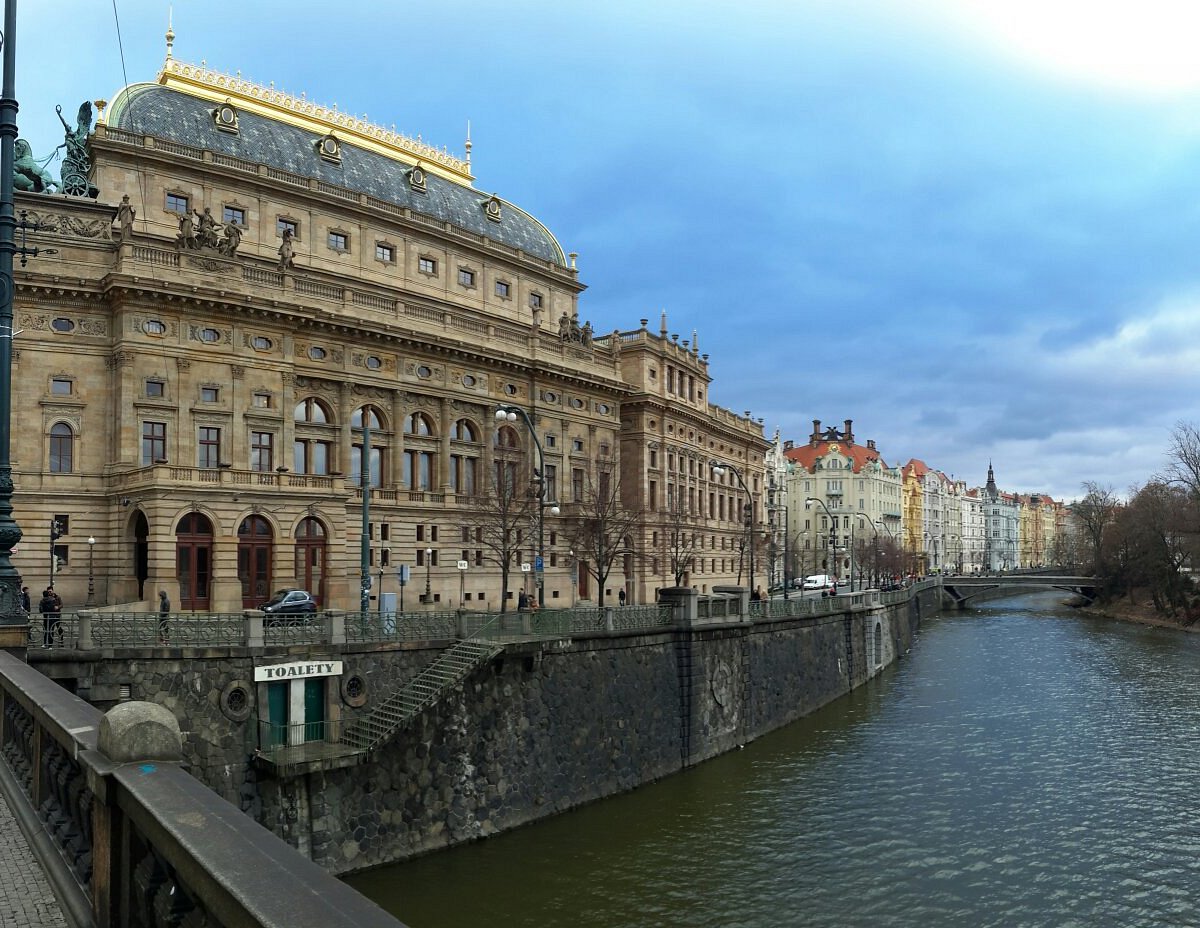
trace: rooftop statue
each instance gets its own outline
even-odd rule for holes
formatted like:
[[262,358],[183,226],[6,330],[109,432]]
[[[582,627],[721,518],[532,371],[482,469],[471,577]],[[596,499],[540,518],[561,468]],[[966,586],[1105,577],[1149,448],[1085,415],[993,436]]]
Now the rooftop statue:
[[56,112],[66,131],[64,143],[57,147],[66,149],[61,169],[61,183],[60,188],[64,193],[74,196],[85,196],[96,197],[98,189],[92,186],[88,178],[90,170],[90,154],[87,147],[87,138],[91,127],[92,115],[92,104],[86,100],[78,110],[76,126],[73,130],[63,117],[61,106],[56,106]]
[[17,139],[14,144],[13,186],[16,190],[36,192],[48,192],[58,189],[58,184],[39,162],[34,159],[29,143],[23,139]]

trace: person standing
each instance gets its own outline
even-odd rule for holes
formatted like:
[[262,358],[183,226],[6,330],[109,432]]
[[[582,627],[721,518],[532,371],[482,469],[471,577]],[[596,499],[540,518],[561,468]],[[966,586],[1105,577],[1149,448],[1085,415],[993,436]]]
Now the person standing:
[[46,588],[39,603],[39,611],[43,618],[43,648],[50,648],[56,637],[60,642],[62,637],[61,622],[61,601],[52,588]]
[[618,594],[619,606],[624,607],[626,603],[627,595],[625,589],[621,588]]
[[31,598],[28,586],[23,586],[21,592],[21,607],[27,616],[31,613]]
[[158,635],[160,644],[167,644],[169,637],[168,619],[171,609],[170,601],[166,590],[159,590],[159,604]]

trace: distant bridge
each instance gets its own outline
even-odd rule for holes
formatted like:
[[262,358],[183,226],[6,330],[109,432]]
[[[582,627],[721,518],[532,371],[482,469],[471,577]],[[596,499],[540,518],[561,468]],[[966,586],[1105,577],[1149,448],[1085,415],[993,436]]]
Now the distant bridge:
[[990,591],[1013,589],[1013,595],[1024,589],[1057,589],[1086,598],[1089,602],[1095,597],[1096,577],[1023,573],[991,576],[948,576],[943,578],[943,589],[952,600],[957,608],[964,608],[970,600]]

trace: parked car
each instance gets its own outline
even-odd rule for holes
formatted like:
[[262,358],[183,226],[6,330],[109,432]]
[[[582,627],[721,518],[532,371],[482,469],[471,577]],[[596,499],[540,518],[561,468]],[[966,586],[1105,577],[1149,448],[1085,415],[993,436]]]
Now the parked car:
[[278,591],[266,602],[258,608],[269,615],[292,615],[314,613],[317,608],[315,599],[308,591],[296,589],[283,589]]

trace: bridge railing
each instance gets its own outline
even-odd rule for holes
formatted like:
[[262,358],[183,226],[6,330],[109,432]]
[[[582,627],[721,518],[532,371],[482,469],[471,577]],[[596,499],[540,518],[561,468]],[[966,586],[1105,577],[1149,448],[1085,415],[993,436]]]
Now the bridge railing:
[[30,830],[41,830],[46,840],[30,841],[30,846],[51,847],[44,867],[64,874],[55,884],[63,892],[70,923],[143,928],[185,924],[215,927],[321,925],[325,928],[403,928],[400,922],[332,876],[189,775],[177,763],[152,760],[116,764],[98,750],[102,713],[10,654],[0,650],[0,782],[11,810]]

